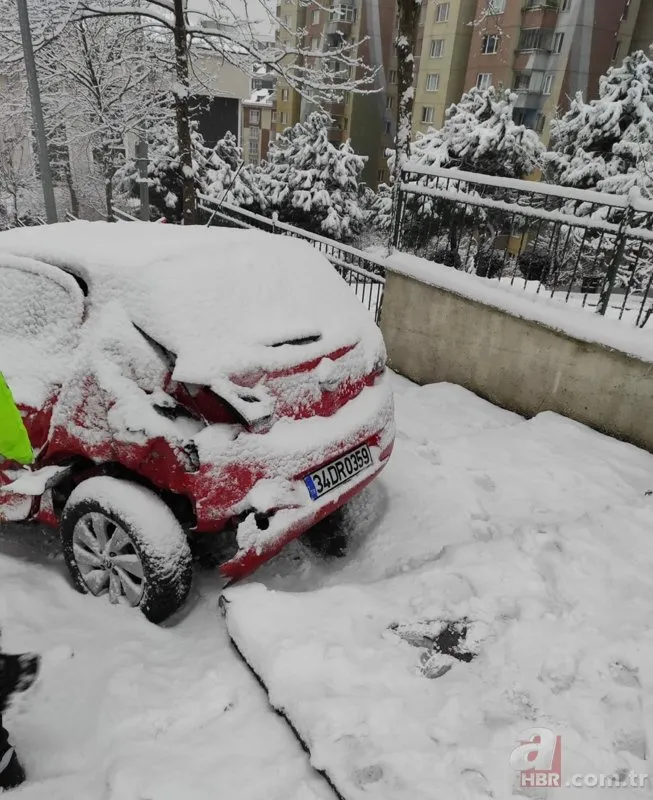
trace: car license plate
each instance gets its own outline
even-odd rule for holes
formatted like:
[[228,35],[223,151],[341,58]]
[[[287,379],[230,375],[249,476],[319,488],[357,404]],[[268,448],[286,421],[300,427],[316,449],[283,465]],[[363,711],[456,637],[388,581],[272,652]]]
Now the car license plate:
[[315,500],[332,490],[342,485],[373,464],[373,459],[368,445],[363,445],[333,461],[303,478],[311,498]]

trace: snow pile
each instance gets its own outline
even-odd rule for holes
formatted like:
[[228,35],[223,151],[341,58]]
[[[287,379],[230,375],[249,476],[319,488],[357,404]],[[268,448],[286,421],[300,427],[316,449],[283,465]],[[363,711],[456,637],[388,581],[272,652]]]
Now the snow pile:
[[[310,747],[314,766],[327,769],[345,798],[471,798],[509,797],[516,777],[507,763],[521,731],[542,724],[563,736],[563,770],[608,773],[621,767],[651,773],[642,762],[642,742],[647,743],[653,570],[650,531],[652,522],[653,456],[547,412],[527,422],[447,383],[419,388],[394,376],[400,438],[386,471],[346,510],[353,543],[346,559],[326,562],[296,542],[256,573],[257,584],[229,589],[228,624],[240,647],[271,688],[271,701],[286,712]],[[34,650],[46,654],[40,685],[11,709],[5,720],[32,781],[16,795],[31,800],[167,800],[236,797],[240,800],[333,800],[333,793],[310,770],[305,756],[229,645],[217,608],[220,586],[214,574],[198,575],[186,615],[169,628],[156,628],[126,608],[75,594],[59,571],[57,542],[22,528],[3,529],[0,539],[0,614],[6,651]],[[469,624],[468,642],[477,656],[467,663],[455,660],[439,678],[422,663],[428,650],[416,635],[465,618]]]
[[[563,737],[563,780],[577,773],[647,773],[648,732],[645,710],[652,698],[647,677],[653,652],[649,621],[653,610],[653,551],[650,546],[653,501],[644,493],[653,487],[653,456],[548,412],[528,422],[490,407],[457,387],[442,385],[415,390],[403,385],[398,399],[400,440],[388,469],[358,505],[358,518],[351,519],[354,548],[344,564],[306,564],[299,573],[286,552],[287,569],[271,562],[257,577],[266,583],[228,589],[228,627],[238,646],[268,688],[272,704],[286,714],[310,749],[312,765],[326,771],[346,800],[359,798],[508,797],[516,791],[518,778],[508,761],[524,730],[543,725]],[[471,661],[432,655],[419,636],[398,635],[398,631],[439,630],[444,623],[465,623]],[[408,418],[421,407],[423,426]],[[427,422],[430,394],[434,424]],[[563,787],[560,798],[575,796]]]
[[0,560],[2,643],[7,653],[31,650],[44,654],[43,674],[33,691],[19,698],[3,718],[28,773],[29,781],[15,796],[25,800],[143,800],[213,799],[217,796],[254,800],[332,800],[332,793],[310,769],[304,755],[284,723],[271,714],[265,696],[229,646],[217,608],[218,582],[214,576],[196,583],[188,615],[171,628],[158,628],[125,606],[112,606],[92,597],[79,595],[69,586],[53,556],[60,546],[55,539],[48,548],[41,532],[16,528],[2,530]]

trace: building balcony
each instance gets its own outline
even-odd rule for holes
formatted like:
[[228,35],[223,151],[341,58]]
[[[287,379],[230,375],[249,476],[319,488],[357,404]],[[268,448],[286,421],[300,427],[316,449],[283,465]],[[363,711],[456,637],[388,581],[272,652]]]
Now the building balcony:
[[335,18],[328,21],[326,25],[326,31],[328,35],[335,34],[341,34],[346,38],[350,33],[355,20],[348,20],[340,18]]
[[522,7],[522,11],[549,10],[559,11],[561,5],[560,0],[525,0]]

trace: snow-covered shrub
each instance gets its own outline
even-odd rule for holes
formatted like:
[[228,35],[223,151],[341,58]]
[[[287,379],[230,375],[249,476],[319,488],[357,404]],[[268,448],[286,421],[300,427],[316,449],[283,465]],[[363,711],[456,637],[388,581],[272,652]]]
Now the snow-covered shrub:
[[[622,195],[637,191],[649,199],[653,199],[653,61],[641,50],[626,57],[620,66],[611,67],[599,81],[599,97],[587,103],[579,93],[574,99],[568,112],[552,123],[552,149],[547,158],[547,176],[550,181],[566,186]],[[653,270],[653,251],[646,245],[634,244],[626,248],[618,268],[618,281],[641,289],[647,284]],[[606,245],[605,236],[586,237],[582,247],[586,251],[596,250],[585,260],[605,267],[611,258],[611,251]],[[581,205],[577,208],[570,203],[570,210],[577,214],[587,214],[598,219],[621,223],[623,212],[605,207],[595,208]],[[643,216],[635,214],[632,222],[633,226],[645,223]]]
[[266,199],[268,212],[277,212],[280,220],[340,240],[349,239],[363,227],[366,219],[361,206],[361,191],[359,183],[366,159],[354,152],[349,141],[336,146],[328,140],[329,116],[319,111],[310,114],[304,122],[300,122],[285,131],[270,147],[267,161],[262,164],[258,176],[259,186]]

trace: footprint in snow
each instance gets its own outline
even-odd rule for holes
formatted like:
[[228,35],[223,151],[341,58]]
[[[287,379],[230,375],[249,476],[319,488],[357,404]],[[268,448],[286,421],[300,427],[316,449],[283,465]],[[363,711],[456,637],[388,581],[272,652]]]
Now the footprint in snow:
[[465,769],[461,772],[461,776],[467,797],[471,798],[493,798],[494,794],[487,779],[483,773],[476,769]]

